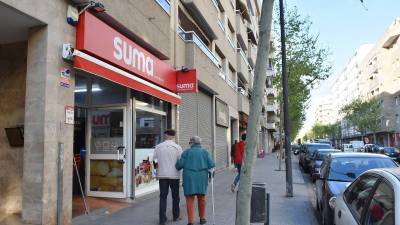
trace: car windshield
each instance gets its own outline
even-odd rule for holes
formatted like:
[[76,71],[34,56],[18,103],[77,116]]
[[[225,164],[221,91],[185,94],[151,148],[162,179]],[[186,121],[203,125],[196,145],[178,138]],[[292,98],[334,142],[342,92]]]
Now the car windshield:
[[385,153],[399,153],[399,150],[395,148],[384,148]]
[[388,158],[368,157],[343,157],[339,158],[334,158],[331,163],[328,178],[328,180],[350,182],[352,181],[362,173],[370,169],[379,168],[386,168],[397,167],[396,163],[392,160]]
[[332,149],[332,147],[330,145],[326,144],[316,144],[314,145],[308,145],[308,150],[310,153],[314,153],[316,150],[321,149]]

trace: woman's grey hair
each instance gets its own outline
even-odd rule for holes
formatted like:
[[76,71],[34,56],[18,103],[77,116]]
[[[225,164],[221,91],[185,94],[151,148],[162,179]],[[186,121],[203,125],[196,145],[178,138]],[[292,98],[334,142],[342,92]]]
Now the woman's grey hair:
[[192,136],[194,137],[190,138],[190,142],[194,144],[201,144],[202,139],[198,136]]

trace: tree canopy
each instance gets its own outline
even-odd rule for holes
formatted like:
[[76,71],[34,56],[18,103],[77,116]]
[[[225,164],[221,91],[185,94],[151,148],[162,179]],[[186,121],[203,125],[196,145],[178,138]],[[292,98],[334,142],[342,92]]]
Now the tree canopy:
[[364,101],[361,99],[356,99],[342,108],[340,112],[344,114],[344,119],[349,122],[351,126],[352,126],[359,132],[364,136],[368,131],[375,133],[380,127],[380,105],[379,100],[374,98],[370,100]]
[[[327,60],[330,53],[328,49],[320,46],[318,34],[314,34],[311,30],[312,22],[307,18],[299,14],[296,7],[286,10],[285,14],[286,18],[285,22],[287,55],[288,86],[289,116],[291,136],[295,137],[301,128],[306,117],[306,111],[310,97],[310,91],[319,81],[327,79],[331,73],[331,63]],[[282,87],[281,83],[282,67],[280,50],[274,63],[278,75],[274,79],[274,84],[280,91]],[[274,32],[275,42],[279,51],[281,46],[280,38],[279,16],[275,16],[274,23]],[[282,94],[278,94],[278,100],[281,101]]]

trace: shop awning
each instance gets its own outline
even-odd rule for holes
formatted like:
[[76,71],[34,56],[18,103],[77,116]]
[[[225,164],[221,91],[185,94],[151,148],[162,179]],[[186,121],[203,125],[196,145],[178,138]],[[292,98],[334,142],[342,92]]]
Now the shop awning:
[[171,103],[176,104],[181,104],[181,97],[178,95],[170,91],[125,71],[105,62],[80,51],[76,50],[73,52],[74,58],[74,67],[75,69],[84,71],[98,76],[132,89],[143,92]]

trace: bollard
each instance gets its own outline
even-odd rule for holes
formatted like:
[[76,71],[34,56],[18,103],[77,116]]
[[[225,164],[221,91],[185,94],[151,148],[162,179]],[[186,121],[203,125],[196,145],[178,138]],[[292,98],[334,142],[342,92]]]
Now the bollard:
[[267,209],[268,201],[268,200],[266,192],[265,183],[260,183],[256,182],[252,184],[252,188],[251,207],[251,212],[250,223],[261,223],[268,224],[267,221],[268,223],[269,212],[267,212],[268,208]]

